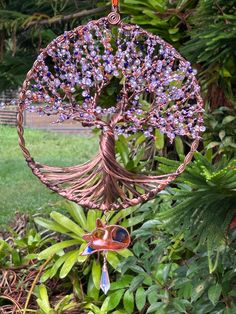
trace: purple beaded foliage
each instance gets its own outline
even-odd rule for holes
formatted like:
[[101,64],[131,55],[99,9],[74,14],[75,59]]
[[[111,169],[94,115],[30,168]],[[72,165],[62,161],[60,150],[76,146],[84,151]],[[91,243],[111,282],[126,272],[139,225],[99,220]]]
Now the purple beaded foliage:
[[[157,36],[149,33],[137,26],[121,24],[117,27],[111,27],[105,18],[97,20],[68,32],[54,40],[38,57],[29,75],[27,87],[21,100],[25,109],[39,112],[40,114],[59,115],[58,123],[71,118],[86,125],[93,125],[104,129],[109,117],[120,116],[113,127],[117,134],[131,134],[141,131],[147,137],[152,137],[156,127],[172,141],[177,135],[189,137],[193,139],[199,138],[200,134],[205,130],[202,117],[203,109],[203,104],[199,94],[200,90],[195,77],[195,71],[187,61],[171,46]],[[99,103],[99,99],[104,88],[108,86],[114,77],[120,81],[120,89],[115,107],[103,108]]]

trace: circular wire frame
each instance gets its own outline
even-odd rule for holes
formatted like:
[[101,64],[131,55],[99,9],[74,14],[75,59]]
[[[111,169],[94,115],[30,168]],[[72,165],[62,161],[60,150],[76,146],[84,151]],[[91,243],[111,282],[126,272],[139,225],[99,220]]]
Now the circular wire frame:
[[[95,116],[94,120],[89,121],[89,125],[98,125],[102,130],[100,141],[100,149],[98,154],[90,161],[82,165],[67,167],[54,167],[40,164],[34,160],[26,146],[24,136],[23,115],[28,105],[30,98],[34,99],[36,93],[29,92],[33,77],[39,72],[39,66],[48,56],[49,51],[57,44],[61,44],[65,39],[65,34],[57,38],[43,50],[40,56],[35,62],[32,68],[28,73],[25,80],[19,97],[18,116],[18,124],[17,128],[19,137],[19,144],[26,160],[33,173],[49,188],[67,199],[87,208],[99,209],[105,211],[122,209],[145,202],[153,198],[178,176],[183,172],[191,160],[199,144],[202,123],[203,107],[203,101],[199,92],[199,87],[196,78],[192,76],[191,87],[194,95],[197,108],[195,122],[197,129],[200,130],[191,145],[190,150],[179,167],[172,173],[155,176],[150,176],[146,174],[137,174],[129,171],[124,168],[116,161],[115,148],[115,130],[117,126],[127,114],[123,109],[128,103],[128,98],[135,94],[135,87],[131,94],[126,90],[131,89],[131,85],[124,86],[122,91],[123,99],[117,105],[118,109],[113,115],[109,123]],[[109,17],[96,21],[92,21],[87,25],[109,25],[119,23],[118,28],[127,33],[137,30],[137,26],[121,23],[119,20],[112,23]],[[177,59],[182,65],[188,62],[181,55],[176,52],[172,46],[166,43],[157,36],[151,34],[139,28],[144,36],[156,40],[158,44],[165,45],[166,49],[172,49],[174,52],[173,58]],[[67,40],[73,40],[75,34],[81,34],[89,26],[80,26],[67,34]],[[84,123],[87,121],[81,121],[76,114],[72,112],[71,117],[75,120]],[[97,91],[93,97],[93,110],[98,95]],[[123,74],[127,72],[126,65],[122,71]],[[145,77],[148,78],[148,72],[145,72]],[[71,93],[68,98],[73,98]],[[153,114],[155,108],[151,108]],[[127,123],[129,124],[133,121],[132,119]],[[150,66],[150,72],[153,65]],[[106,81],[108,76],[109,72],[106,76]],[[150,116],[149,112],[146,117]]]

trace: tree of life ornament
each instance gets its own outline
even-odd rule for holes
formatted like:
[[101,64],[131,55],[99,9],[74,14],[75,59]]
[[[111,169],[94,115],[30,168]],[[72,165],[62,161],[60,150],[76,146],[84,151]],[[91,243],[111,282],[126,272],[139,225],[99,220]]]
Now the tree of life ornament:
[[[205,130],[203,123],[203,101],[200,95],[200,89],[191,66],[173,47],[157,36],[150,33],[135,25],[126,24],[121,22],[118,10],[118,1],[114,0],[112,4],[112,12],[105,18],[90,22],[65,33],[54,40],[43,50],[28,73],[19,97],[18,130],[20,146],[29,166],[37,177],[52,190],[72,201],[87,208],[100,209],[104,211],[123,209],[146,201],[153,198],[181,173],[192,158],[198,146],[201,133]],[[34,161],[25,145],[23,123],[23,116],[24,110],[36,111],[41,114],[54,115],[59,115],[58,123],[69,119],[80,122],[84,126],[96,127],[101,129],[99,153],[90,161],[82,165],[67,167],[54,167],[40,164]],[[147,173],[135,173],[127,170],[116,161],[115,145],[116,139],[120,134],[129,135],[141,132],[145,135],[147,141],[154,140],[154,135],[157,128],[172,142],[176,136],[184,136],[193,140],[190,150],[183,162],[174,173],[153,176]],[[115,80],[119,82],[116,105],[106,108],[100,106],[100,99],[104,90]],[[102,251],[117,250],[112,246],[107,244],[107,249],[103,244]],[[104,277],[107,281],[107,269],[104,265]],[[100,234],[105,237],[106,232]],[[102,290],[107,291],[107,287]]]

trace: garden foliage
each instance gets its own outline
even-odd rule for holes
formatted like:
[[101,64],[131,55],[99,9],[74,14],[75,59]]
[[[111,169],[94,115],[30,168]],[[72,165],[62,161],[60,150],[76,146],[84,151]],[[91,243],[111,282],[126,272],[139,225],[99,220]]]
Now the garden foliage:
[[[160,198],[136,208],[132,208],[116,213],[111,213],[108,217],[102,216],[101,212],[92,210],[85,213],[82,208],[73,204],[63,203],[64,212],[52,212],[49,218],[35,217],[35,223],[39,226],[37,231],[31,226],[24,236],[19,237],[13,236],[11,244],[1,240],[1,262],[5,272],[18,270],[18,280],[23,280],[26,288],[22,301],[24,306],[29,295],[31,302],[27,304],[29,311],[36,309],[37,314],[75,313],[78,308],[85,313],[95,314],[112,313],[235,313],[236,303],[234,287],[235,279],[235,242],[236,232],[228,229],[226,234],[227,240],[223,238],[216,248],[207,249],[203,243],[197,247],[191,237],[186,236],[181,227],[167,228],[160,218],[160,212],[170,205],[170,200],[164,195]],[[108,219],[110,223],[115,223],[122,219],[122,225],[126,227],[131,231],[133,241],[131,249],[108,254],[109,269],[112,281],[110,293],[106,296],[99,291],[100,276],[103,258],[95,255],[88,258],[80,255],[85,245],[82,235],[94,229],[94,222],[96,217]],[[36,281],[24,281],[27,274],[33,271],[37,273],[37,268],[40,274]],[[33,284],[34,290],[29,291]],[[200,238],[195,235],[196,240]]]
[[[17,288],[22,281],[25,287],[20,306],[37,314],[79,313],[102,314],[156,313],[161,314],[191,313],[196,314],[236,314],[236,274],[235,269],[236,223],[235,92],[235,78],[236,8],[235,1],[147,0],[122,0],[122,10],[126,21],[131,21],[159,35],[179,49],[198,69],[206,106],[205,122],[207,127],[198,153],[182,175],[155,199],[140,206],[128,208],[117,213],[111,212],[107,218],[100,211],[90,210],[86,211],[74,204],[64,202],[47,217],[36,216],[23,235],[11,230],[0,239],[0,279],[10,272],[17,275]],[[39,49],[64,30],[87,20],[85,16],[75,23],[73,19],[59,23],[53,23],[52,17],[65,16],[72,11],[107,5],[106,1],[72,1],[68,0],[42,1],[28,1],[20,5],[18,0],[2,0],[0,4],[0,35],[1,39],[0,90],[18,86],[21,82]],[[139,172],[151,167],[153,173],[166,173],[174,171],[189,149],[188,139],[176,137],[172,147],[160,132],[156,130],[156,143],[148,143],[149,154],[145,155],[142,149],[144,142],[143,135],[138,133],[128,138],[120,136],[115,144],[118,161],[129,171]],[[88,258],[80,255],[85,245],[82,235],[93,230],[97,217],[118,223],[129,229],[132,237],[132,244],[129,250],[107,254],[112,283],[110,291],[106,297],[99,290],[102,256],[95,255]],[[0,281],[0,287],[3,297],[8,290],[9,297],[0,298],[0,308],[12,303],[15,290],[3,285],[5,281]],[[108,103],[114,92],[112,88],[102,101]],[[36,21],[40,21],[51,18],[52,25],[47,23],[37,25]],[[27,271],[35,278],[34,282],[26,276]]]

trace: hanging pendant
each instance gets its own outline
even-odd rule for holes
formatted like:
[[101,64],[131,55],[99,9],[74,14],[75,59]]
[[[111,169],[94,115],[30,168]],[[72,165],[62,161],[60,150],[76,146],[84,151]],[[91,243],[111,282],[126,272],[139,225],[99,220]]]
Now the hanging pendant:
[[92,254],[101,251],[116,251],[121,250],[127,248],[130,244],[130,236],[127,230],[121,226],[115,225],[106,225],[99,219],[97,219],[96,224],[96,229],[90,233],[83,236],[83,239],[89,243],[81,254],[83,256]]
[[104,224],[100,219],[97,219],[96,224],[96,229],[90,233],[83,236],[83,239],[89,243],[81,254],[83,256],[89,255],[93,254],[97,252],[104,252],[104,258],[101,277],[100,286],[101,289],[106,295],[110,288],[110,282],[107,264],[107,255],[108,251],[118,251],[127,248],[130,244],[131,239],[129,234],[127,230],[121,226],[115,225],[108,225]]
[[110,289],[110,281],[107,265],[107,261],[106,256],[107,252],[105,252],[103,265],[102,270],[101,278],[100,282],[100,286],[101,290],[105,293],[103,294],[107,294]]

